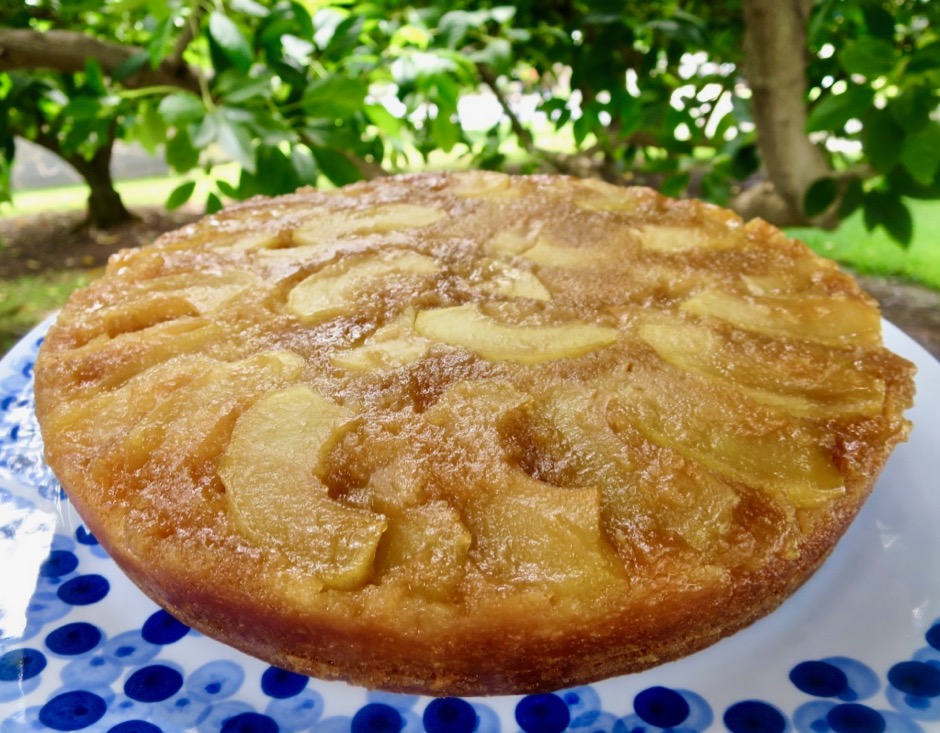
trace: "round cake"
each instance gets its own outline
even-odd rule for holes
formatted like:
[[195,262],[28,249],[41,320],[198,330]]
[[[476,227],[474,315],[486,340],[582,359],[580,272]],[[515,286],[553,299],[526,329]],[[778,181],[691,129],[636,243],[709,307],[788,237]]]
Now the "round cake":
[[105,277],[73,295],[44,340],[36,367],[36,404],[49,462],[87,526],[131,579],[180,621],[286,670],[378,688],[442,695],[505,694],[555,689],[649,668],[705,647],[773,610],[821,565],[862,505],[893,448],[910,430],[902,412],[913,403],[913,365],[883,348],[878,307],[847,274],[771,226],[697,201],[668,199],[652,191],[560,177],[469,172],[391,177],[341,188],[245,202],[111,260]]

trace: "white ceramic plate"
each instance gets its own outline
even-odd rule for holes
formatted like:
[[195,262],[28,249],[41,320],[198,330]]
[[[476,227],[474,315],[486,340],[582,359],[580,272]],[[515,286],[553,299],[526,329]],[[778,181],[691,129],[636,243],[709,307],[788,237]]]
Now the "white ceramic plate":
[[0,733],[41,730],[82,730],[121,733],[320,731],[324,733],[490,733],[519,730],[530,733],[651,733],[665,729],[684,732],[727,729],[735,733],[906,733],[940,731],[940,414],[940,364],[901,332],[886,323],[886,344],[919,365],[917,406],[909,415],[916,425],[909,442],[896,450],[868,503],[824,567],[775,613],[703,652],[647,672],[547,695],[469,699],[437,699],[377,693],[338,683],[327,683],[283,672],[191,631],[162,612],[127,580],[85,530],[41,458],[41,442],[33,414],[31,368],[45,325],[35,330],[0,362]]

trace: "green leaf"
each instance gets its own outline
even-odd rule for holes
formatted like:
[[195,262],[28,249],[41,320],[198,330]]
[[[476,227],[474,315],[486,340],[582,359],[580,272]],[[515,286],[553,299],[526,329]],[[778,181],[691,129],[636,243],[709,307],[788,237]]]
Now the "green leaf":
[[104,75],[100,63],[94,57],[88,57],[85,61],[85,82],[88,89],[94,94],[98,96],[106,96],[107,90],[104,79]]
[[187,202],[191,197],[195,189],[196,183],[193,179],[183,183],[176,187],[169,195],[165,203],[165,208],[169,210],[173,210],[178,208]]
[[851,85],[841,94],[824,93],[810,112],[807,121],[806,132],[828,131],[841,132],[848,120],[861,118],[866,111],[871,108],[874,98],[874,92],[869,86]]
[[494,7],[490,10],[490,14],[493,19],[494,20],[501,25],[509,22],[515,17],[516,11],[516,7],[509,5],[505,6],[498,6]]
[[736,179],[743,180],[757,171],[760,166],[760,159],[758,149],[756,143],[750,143],[739,146],[732,155],[731,160],[731,173]]
[[267,17],[271,11],[267,8],[254,0],[230,0],[229,5],[232,11],[259,18]]
[[218,11],[210,14],[208,29],[210,35],[229,62],[236,68],[246,73],[251,66],[253,58],[251,46],[236,24],[226,15]]
[[178,128],[174,136],[167,141],[165,148],[165,157],[168,165],[178,172],[185,172],[195,167],[199,163],[200,151],[193,145],[189,134],[185,128]]
[[237,188],[223,179],[215,179],[216,186],[220,193],[228,198],[235,199],[239,198],[239,192]]
[[194,94],[183,92],[168,95],[161,100],[157,110],[169,126],[179,127],[188,124],[200,122],[205,114],[205,108],[202,100]]
[[870,36],[864,36],[856,40],[847,42],[842,48],[837,57],[840,64],[845,71],[850,74],[859,74],[870,79],[884,75],[893,70],[895,62],[895,53],[893,45],[886,41]]
[[62,109],[60,113],[61,117],[68,119],[69,118],[80,120],[92,119],[96,119],[102,111],[102,105],[100,99],[96,97],[81,95],[72,98]]
[[937,105],[936,98],[932,89],[923,84],[918,84],[905,90],[891,101],[888,108],[891,112],[894,119],[906,132],[911,133],[921,130],[930,123],[930,116]]
[[906,248],[911,242],[913,234],[913,221],[910,211],[901,198],[895,192],[882,190],[873,190],[866,194],[863,203],[864,221],[866,226],[870,231],[879,225],[896,241]]
[[913,219],[910,211],[906,204],[899,197],[890,199],[883,214],[882,226],[893,239],[906,248],[910,245],[913,237]]
[[165,56],[171,34],[174,30],[174,18],[168,15],[159,22],[150,37],[145,47],[151,68],[155,69],[158,67]]
[[240,105],[253,99],[262,98],[269,98],[272,94],[272,76],[267,73],[254,77],[241,75],[231,70],[223,73],[215,83],[214,92],[228,104]]
[[488,13],[482,10],[476,11],[453,10],[444,14],[438,23],[438,30],[447,48],[456,49],[472,29],[481,27],[486,21]]
[[364,104],[368,89],[367,81],[360,79],[354,79],[336,74],[312,81],[302,95],[301,104],[310,117],[321,118],[342,118],[350,116],[360,111]]
[[303,127],[302,136],[303,142],[311,147],[324,148],[330,148],[338,150],[345,149],[355,149],[362,141],[358,134],[349,125],[338,125],[330,120],[312,120]]
[[677,197],[683,194],[689,185],[690,177],[689,173],[675,173],[666,176],[660,185],[659,190],[663,195],[671,197]]
[[239,179],[236,198],[242,200],[261,194],[259,186],[258,176],[248,172],[244,169],[240,169]]
[[363,176],[357,167],[343,154],[335,150],[317,147],[312,149],[312,153],[321,172],[336,186],[341,186],[361,180]]
[[327,59],[340,60],[352,53],[359,44],[359,39],[365,24],[365,16],[355,13],[341,21],[336,27],[328,43],[322,50],[322,58]]
[[893,40],[895,32],[895,21],[894,16],[890,13],[880,4],[873,1],[863,3],[862,11],[869,34],[876,38],[888,41]]
[[369,104],[364,107],[364,111],[370,122],[376,126],[384,137],[389,138],[395,138],[401,134],[403,123],[401,119],[395,116],[382,104]]
[[259,146],[256,153],[258,174],[256,175],[260,192],[265,195],[272,196],[292,192],[297,188],[297,181],[292,163],[288,156],[278,147]]
[[445,114],[451,114],[456,113],[458,101],[460,94],[457,84],[451,75],[437,75],[428,79],[431,85],[432,91],[432,99]]
[[811,184],[804,194],[803,209],[806,216],[812,218],[821,215],[832,206],[838,195],[838,184],[835,178],[826,176],[818,179]]
[[219,115],[215,113],[204,115],[192,138],[192,142],[195,147],[202,150],[212,143],[216,141],[219,125]]
[[880,224],[884,210],[883,201],[886,197],[886,192],[878,190],[874,190],[866,193],[862,203],[864,224],[868,231],[872,231]]
[[254,173],[256,169],[256,162],[251,133],[241,120],[241,116],[230,108],[220,108],[212,114],[217,118],[217,124],[216,141],[222,150],[234,161],[250,173]]
[[310,149],[304,146],[297,145],[292,147],[291,152],[291,164],[293,168],[297,185],[310,185],[312,186],[316,184],[319,171]]
[[223,204],[217,195],[213,192],[209,192],[206,199],[205,206],[205,214],[210,215],[222,210]]
[[306,67],[310,62],[311,57],[316,49],[313,44],[292,34],[285,34],[279,37],[281,51],[283,59],[300,68]]
[[431,134],[432,138],[439,149],[446,153],[450,152],[453,148],[460,140],[461,129],[459,125],[452,121],[449,115],[439,111],[437,115],[431,120]]
[[578,148],[582,147],[587,136],[593,129],[595,120],[583,112],[582,115],[575,120],[572,127],[574,142]]
[[510,42],[503,38],[493,38],[482,50],[469,54],[468,58],[475,63],[483,63],[498,72],[502,72],[508,69],[512,59],[512,48]]
[[940,125],[931,122],[927,127],[916,133],[907,135],[904,139],[899,160],[917,182],[926,185],[932,184],[940,167]]
[[887,171],[897,163],[901,152],[904,136],[904,131],[894,120],[889,111],[884,109],[872,109],[865,117],[863,121],[862,139],[865,153],[869,161],[875,169],[881,172]]
[[166,140],[167,129],[164,119],[159,112],[156,105],[152,103],[142,105],[137,120],[135,137],[146,150],[152,155],[156,153],[157,147]]
[[853,213],[862,205],[864,198],[864,190],[861,179],[855,177],[851,177],[844,183],[842,195],[838,210],[838,216],[841,221]]
[[116,67],[111,73],[111,79],[117,82],[122,82],[138,73],[148,61],[148,55],[146,51],[142,50],[130,56],[123,62]]
[[918,74],[932,71],[940,68],[940,41],[935,41],[915,50],[910,57],[906,69],[908,73],[914,74]]

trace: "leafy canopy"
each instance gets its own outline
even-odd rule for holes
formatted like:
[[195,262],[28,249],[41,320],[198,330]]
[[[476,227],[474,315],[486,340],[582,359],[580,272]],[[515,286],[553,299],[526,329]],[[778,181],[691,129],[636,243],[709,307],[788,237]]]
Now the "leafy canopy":
[[[625,13],[623,3],[527,0],[518,3],[291,0],[17,0],[0,10],[0,30],[65,30],[124,47],[121,63],[91,55],[80,69],[65,71],[44,64],[0,72],[0,154],[7,195],[14,136],[54,138],[64,154],[88,156],[117,139],[136,141],[155,153],[162,149],[176,172],[209,171],[222,159],[236,161],[241,172],[235,184],[218,178],[203,205],[213,212],[227,200],[286,192],[325,180],[335,185],[432,162],[518,170],[550,170],[653,185],[670,195],[698,195],[729,206],[763,175],[751,92],[743,72],[743,0],[632,3]],[[823,149],[830,172],[806,189],[802,213],[808,220],[836,207],[842,218],[861,206],[868,227],[882,226],[899,242],[909,242],[913,226],[904,198],[940,198],[940,125],[936,119],[940,81],[940,5],[922,0],[817,0],[806,29],[807,77],[807,135]],[[191,179],[170,194],[168,207],[182,206],[196,191]]]

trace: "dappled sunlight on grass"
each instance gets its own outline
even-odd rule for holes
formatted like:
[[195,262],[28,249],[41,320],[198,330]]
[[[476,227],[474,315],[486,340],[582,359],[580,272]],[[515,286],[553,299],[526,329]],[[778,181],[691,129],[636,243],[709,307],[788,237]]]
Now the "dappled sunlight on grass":
[[821,255],[837,261],[860,273],[875,275],[897,275],[940,291],[940,202],[920,201],[909,201],[914,221],[914,239],[906,249],[894,241],[881,229],[870,232],[866,230],[860,213],[849,218],[836,231],[828,232],[816,229],[788,229],[790,235],[802,240],[815,251]]
[[61,271],[19,276],[13,279],[4,281],[0,290],[0,355],[6,352],[27,332],[47,315],[61,307],[74,289],[86,285],[93,278],[93,273],[86,271]]

